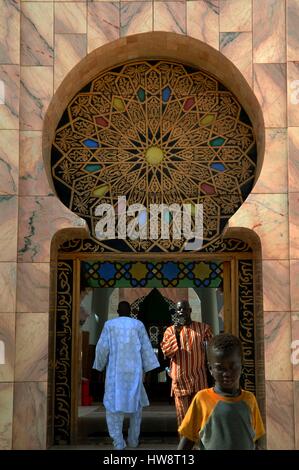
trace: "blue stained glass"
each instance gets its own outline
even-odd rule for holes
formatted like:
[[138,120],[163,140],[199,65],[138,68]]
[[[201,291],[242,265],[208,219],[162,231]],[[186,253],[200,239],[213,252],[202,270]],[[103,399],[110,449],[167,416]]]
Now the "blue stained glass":
[[104,262],[100,267],[100,268],[98,271],[100,277],[107,281],[114,278],[115,274],[116,274],[116,270],[113,263],[108,262]]
[[177,266],[177,263],[173,262],[165,262],[164,266],[162,267],[161,272],[167,280],[171,280],[176,279],[179,273],[179,270]]
[[84,166],[84,170],[88,171],[89,172],[95,172],[100,170],[101,169],[101,165],[97,164],[88,164]]
[[89,148],[96,148],[100,147],[100,144],[96,141],[92,139],[87,139],[83,141],[84,145]]
[[226,167],[221,163],[212,163],[211,166],[212,169],[219,171],[225,171],[226,169]]
[[162,100],[165,102],[167,102],[171,94],[171,90],[168,86],[166,87],[162,90]]
[[143,102],[145,101],[145,90],[141,88],[140,88],[137,93],[137,95],[140,101]]
[[211,146],[220,146],[224,143],[225,139],[220,137],[218,137],[213,139],[209,142]]

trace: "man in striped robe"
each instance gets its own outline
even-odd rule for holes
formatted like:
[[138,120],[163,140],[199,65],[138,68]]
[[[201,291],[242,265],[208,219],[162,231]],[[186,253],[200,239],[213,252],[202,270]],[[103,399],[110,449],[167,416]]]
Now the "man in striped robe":
[[207,378],[206,361],[205,342],[208,342],[212,336],[212,331],[209,325],[191,320],[191,308],[187,299],[177,303],[177,313],[174,325],[167,328],[161,343],[161,348],[165,356],[171,359],[170,364],[170,375],[172,380],[171,395],[174,396],[177,415],[178,426],[180,425],[188,409],[195,394],[200,390],[208,387]]

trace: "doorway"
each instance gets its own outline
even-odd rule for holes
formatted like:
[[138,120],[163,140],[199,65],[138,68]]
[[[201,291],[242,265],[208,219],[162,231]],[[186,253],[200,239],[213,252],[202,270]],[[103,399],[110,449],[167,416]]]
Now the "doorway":
[[[143,288],[139,289],[129,288],[92,288],[83,286],[80,309],[79,357],[82,363],[78,368],[78,381],[81,385],[78,400],[78,413],[77,444],[84,444],[96,442],[105,442],[107,434],[103,401],[105,373],[100,373],[92,368],[95,355],[95,347],[105,322],[117,316],[118,301],[126,300],[131,303],[131,316],[142,321],[147,331],[153,348],[160,363],[160,367],[146,374],[144,385],[150,402],[150,407],[144,410],[141,431],[141,439],[159,439],[177,436],[176,415],[173,398],[171,396],[171,381],[165,369],[171,362],[163,355],[160,345],[166,328],[173,324],[175,307],[178,300],[188,299],[192,309],[192,321],[202,321],[203,315],[206,322],[213,328],[222,308],[222,302],[215,303],[213,310],[210,298],[217,298],[218,288],[202,288],[199,296],[194,288]],[[217,325],[214,334],[220,332]]]
[[[184,299],[190,288],[192,292],[194,303],[198,298],[203,302],[208,301],[210,306],[197,312],[197,319],[209,323],[206,315],[222,288],[224,303],[223,308],[224,330],[240,335],[245,353],[243,387],[256,393],[258,397],[261,409],[263,409],[264,389],[264,380],[260,328],[260,310],[255,299],[254,280],[259,279],[250,245],[237,239],[230,239],[222,244],[222,252],[214,253],[198,253],[190,255],[184,254],[174,256],[131,254],[129,262],[124,254],[111,255],[92,251],[91,242],[84,244],[84,240],[64,242],[58,254],[57,275],[56,311],[54,328],[55,346],[53,353],[53,379],[52,400],[54,412],[51,425],[53,442],[57,444],[75,443],[78,438],[78,409],[81,398],[82,380],[79,380],[78,370],[81,356],[80,331],[80,277],[85,278],[84,282],[88,288],[98,292],[101,290],[112,293],[119,288],[118,299],[133,292],[135,297],[130,300],[131,305],[143,306],[145,322],[150,326],[167,326],[150,324],[150,299],[165,308],[165,301],[177,298],[180,290],[184,291]],[[164,382],[162,375],[152,380],[150,389],[154,399],[156,394],[154,382],[158,390]],[[162,298],[156,292],[165,289]],[[215,333],[215,317],[211,320]],[[165,322],[169,321],[165,309]],[[155,425],[152,421],[150,428],[154,430]],[[168,399],[165,389],[164,400]],[[91,395],[95,393],[91,385]],[[145,300],[152,290],[154,292]],[[86,252],[81,249],[87,246]],[[146,294],[142,289],[148,289]],[[214,290],[214,295],[208,295]]]

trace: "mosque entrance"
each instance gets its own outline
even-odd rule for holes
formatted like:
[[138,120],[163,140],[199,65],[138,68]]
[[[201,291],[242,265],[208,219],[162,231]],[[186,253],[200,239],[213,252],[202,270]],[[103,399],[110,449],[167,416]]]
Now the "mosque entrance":
[[[52,328],[55,339],[55,347],[52,353],[54,367],[50,371],[53,377],[53,418],[51,424],[52,433],[49,439],[51,443],[62,444],[81,442],[88,443],[107,435],[102,404],[105,376],[92,369],[95,346],[105,321],[116,315],[117,305],[120,300],[128,300],[132,307],[132,314],[144,322],[153,346],[159,358],[162,367],[147,377],[146,387],[152,407],[147,410],[145,437],[161,428],[161,416],[168,416],[163,433],[168,436],[176,432],[175,409],[169,395],[170,383],[165,372],[166,363],[159,349],[159,344],[165,328],[171,323],[172,310],[178,300],[189,299],[195,320],[209,323],[216,334],[224,329],[239,335],[243,344],[245,355],[245,365],[242,379],[243,387],[256,393],[263,409],[263,379],[262,360],[259,337],[259,326],[260,310],[254,294],[254,280],[259,278],[251,246],[247,243],[237,239],[222,240],[222,251],[215,253],[178,254],[174,256],[131,254],[130,259],[124,254],[112,256],[104,253],[95,253],[91,241],[71,240],[62,243],[58,251],[56,305]],[[88,418],[89,411],[93,416],[93,421]],[[259,360],[259,368],[254,367]]]
[[[229,62],[221,55],[216,57],[213,49],[203,51],[203,43],[192,42],[191,49],[184,38],[181,46],[168,48],[169,60],[156,58],[158,39],[163,38],[163,49],[174,40],[180,44],[180,36],[167,41],[163,33],[152,33],[155,38],[146,43],[150,58],[144,59],[144,45],[151,36],[143,35],[141,57],[139,49],[132,57],[133,43],[127,49],[121,41],[105,59],[96,61],[87,74],[78,73],[82,81],[69,81],[62,95],[57,94],[45,121],[44,155],[55,193],[65,206],[87,224],[89,230],[81,229],[62,232],[53,264],[55,292],[51,330],[53,337],[49,375],[51,402],[49,409],[49,444],[78,442],[78,410],[82,403],[100,399],[102,378],[91,377],[92,348],[109,313],[107,303],[116,288],[120,299],[131,290],[130,303],[138,302],[135,314],[143,319],[158,355],[160,337],[170,317],[165,304],[179,289],[186,289],[184,297],[194,292],[200,299],[203,306],[201,320],[212,324],[214,334],[220,330],[218,315],[209,317],[216,295],[215,289],[223,289],[224,305],[222,328],[240,336],[244,349],[243,388],[256,392],[262,409],[264,374],[263,369],[261,283],[259,270],[260,248],[250,231],[239,229],[227,229],[229,221],[250,194],[261,168],[264,140],[261,109],[243,77],[231,79]],[[150,375],[148,387],[152,401],[161,398],[167,406],[168,385],[162,365],[160,370]],[[84,309],[80,309],[82,297],[88,288],[92,295],[91,316],[99,318],[92,345],[84,329]],[[166,204],[152,234],[147,225],[151,206]],[[137,203],[139,208],[135,226],[126,217]],[[225,63],[224,83],[217,78],[220,61]],[[181,229],[185,228],[184,213],[190,230],[182,237]],[[103,207],[109,207],[109,218],[101,217]],[[103,296],[96,305],[97,311],[93,308],[96,296]],[[210,65],[205,59],[208,53],[214,58]],[[169,233],[157,233],[167,225]],[[198,215],[200,206],[203,214],[202,221]],[[196,52],[190,60],[190,49]],[[133,232],[138,226],[142,233]],[[109,220],[109,234],[105,229]],[[159,425],[153,421],[152,429]]]

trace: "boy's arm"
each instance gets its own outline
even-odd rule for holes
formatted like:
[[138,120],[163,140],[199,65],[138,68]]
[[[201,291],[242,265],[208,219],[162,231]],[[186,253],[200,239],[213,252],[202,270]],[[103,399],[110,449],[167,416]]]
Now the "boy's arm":
[[177,450],[191,450],[193,447],[195,443],[195,442],[192,441],[185,437],[182,437],[180,440]]
[[202,392],[198,392],[193,399],[182,422],[179,427],[178,432],[181,438],[178,448],[178,450],[187,450],[192,449],[196,442],[198,442],[200,430],[202,426],[203,418],[201,398]]

